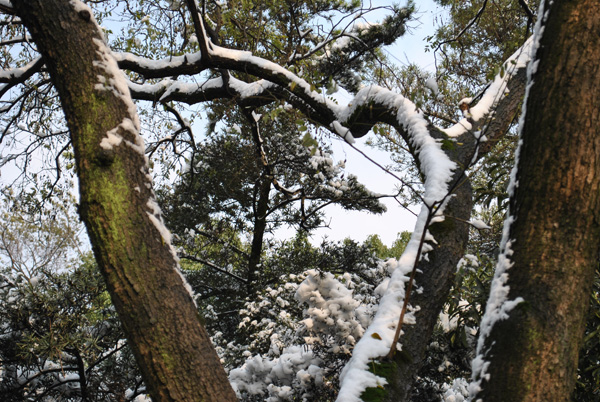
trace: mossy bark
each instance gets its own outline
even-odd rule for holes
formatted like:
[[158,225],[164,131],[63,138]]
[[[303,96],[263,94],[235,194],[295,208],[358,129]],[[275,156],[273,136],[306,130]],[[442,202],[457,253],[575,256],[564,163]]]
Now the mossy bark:
[[[136,145],[138,133],[120,124],[127,120],[136,121],[135,109],[128,107],[128,93],[119,95],[118,90],[98,88],[100,75],[108,82],[114,72],[104,68],[99,46],[101,35],[89,12],[84,9],[77,9],[68,0],[12,0],[16,12],[30,32],[38,49],[42,54],[53,82],[59,94],[68,125],[76,158],[80,189],[80,214],[86,225],[95,255],[153,401],[234,401],[236,397],[207,335],[200,323],[197,310],[178,272],[178,262],[156,221],[152,204],[153,194],[146,158]],[[102,148],[100,144],[114,128],[123,139],[120,144]]]
[[485,342],[484,356],[489,365],[486,376],[481,381],[481,390],[473,400],[494,401],[569,401],[575,384],[578,355],[584,333],[586,312],[594,274],[598,261],[600,226],[600,83],[600,3],[594,0],[557,1],[550,8],[537,56],[539,62],[527,103],[527,111],[522,133],[522,146],[518,163],[517,186],[510,202],[510,210],[515,219],[510,227],[509,236],[512,246],[511,267],[508,271],[509,301],[521,297],[526,300],[510,312],[508,318],[497,322]]

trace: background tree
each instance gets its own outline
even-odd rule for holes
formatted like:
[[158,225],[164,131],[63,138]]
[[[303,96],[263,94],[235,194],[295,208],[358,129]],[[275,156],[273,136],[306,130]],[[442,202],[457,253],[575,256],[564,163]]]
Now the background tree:
[[29,194],[18,196],[4,196],[2,204],[0,251],[2,266],[0,270],[0,298],[3,308],[0,314],[0,366],[1,370],[0,395],[4,401],[44,401],[54,399],[80,401],[130,401],[145,392],[137,366],[129,349],[103,280],[92,257],[79,251],[79,235],[81,228],[64,205],[57,203],[45,206],[40,217],[39,200]]
[[[180,254],[182,258],[200,262],[208,262],[207,267],[220,267],[219,272],[229,266],[246,286],[246,295],[251,296],[254,290],[270,280],[261,267],[266,237],[285,225],[309,232],[323,224],[323,208],[328,205],[339,205],[346,209],[382,213],[386,208],[378,201],[385,196],[371,193],[352,175],[345,176],[342,162],[335,164],[330,153],[320,148],[310,134],[298,132],[295,123],[282,116],[272,118],[262,117],[261,133],[255,126],[252,130],[247,122],[233,125],[233,133],[212,134],[204,144],[198,144],[190,162],[190,168],[176,185],[174,191],[161,191],[167,224],[179,238],[185,252]],[[249,237],[247,250],[241,251],[232,236]],[[217,245],[221,252],[217,261],[206,257],[208,249]],[[251,133],[243,133],[241,127],[247,127]]]

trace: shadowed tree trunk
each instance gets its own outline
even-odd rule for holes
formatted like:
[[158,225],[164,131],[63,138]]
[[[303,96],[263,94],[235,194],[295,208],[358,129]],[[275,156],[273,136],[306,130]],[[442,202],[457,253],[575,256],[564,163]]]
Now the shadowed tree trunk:
[[515,191],[510,201],[510,213],[513,220],[509,227],[507,249],[504,254],[508,261],[507,300],[513,304],[502,313],[500,307],[495,311],[500,320],[492,320],[489,336],[480,340],[482,357],[489,366],[479,373],[479,390],[473,400],[494,401],[569,401],[575,384],[578,353],[581,346],[590,292],[598,259],[600,228],[600,83],[600,3],[594,0],[556,1],[550,8],[537,56],[539,61],[527,102],[527,110],[523,128]]
[[258,193],[254,202],[254,223],[252,235],[251,251],[248,262],[248,269],[247,296],[252,297],[255,290],[256,281],[262,256],[264,236],[267,224],[267,215],[269,203],[269,198],[271,183],[268,179],[263,177],[258,185]]
[[80,214],[86,225],[95,255],[153,401],[235,401],[236,397],[207,335],[199,321],[198,313],[178,271],[178,263],[170,245],[169,234],[165,230],[155,203],[143,145],[138,133],[139,123],[129,92],[108,48],[103,44],[100,31],[89,11],[80,3],[72,3],[66,0],[46,0],[26,1],[12,0],[15,10],[29,30],[44,59],[60,97],[67,121],[76,158],[80,189]]

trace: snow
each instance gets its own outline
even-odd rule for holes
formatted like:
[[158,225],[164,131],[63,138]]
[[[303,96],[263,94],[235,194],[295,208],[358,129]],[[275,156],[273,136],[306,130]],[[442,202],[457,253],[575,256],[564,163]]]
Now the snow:
[[[336,111],[339,109],[338,105],[318,92],[312,90],[310,84],[288,70],[281,66],[268,60],[252,55],[252,52],[224,48],[213,44],[209,49],[211,55],[250,64],[275,76],[279,75],[285,78],[289,83],[290,90],[300,97],[304,100],[310,103],[318,103],[325,104],[331,110]],[[302,90],[301,92],[296,90],[296,88]]]
[[295,345],[284,349],[278,358],[265,357],[258,355],[247,359],[243,366],[232,370],[229,374],[229,380],[236,394],[241,398],[242,392],[252,395],[270,395],[265,401],[273,401],[288,400],[292,395],[291,383],[300,383],[310,390],[312,381],[319,386],[323,381],[323,373],[320,366],[323,362],[311,351],[302,346]]
[[145,69],[152,70],[159,70],[161,69],[178,67],[184,65],[196,64],[201,61],[201,53],[199,52],[191,53],[180,56],[173,56],[157,60],[149,59],[125,52],[120,53],[114,53],[115,59],[119,62],[126,61],[134,63]]
[[[472,378],[469,387],[469,394],[473,399],[481,389],[481,384],[483,380],[489,381],[490,377],[488,370],[490,362],[485,359],[490,351],[486,347],[486,342],[491,333],[494,326],[497,322],[508,318],[508,314],[520,303],[525,301],[521,296],[512,300],[508,300],[510,288],[507,284],[509,276],[509,271],[513,264],[511,257],[513,253],[511,248],[513,240],[510,239],[510,228],[515,219],[509,207],[503,229],[503,235],[501,243],[501,249],[491,286],[490,295],[486,306],[486,310],[480,324],[480,332],[477,344],[476,355],[472,363]],[[536,23],[532,37],[528,41],[529,47],[527,52],[530,56],[527,68],[527,84],[519,124],[519,137],[521,137],[526,113],[526,107],[535,72],[537,68],[538,61],[534,59],[544,30],[544,24],[548,15],[544,11],[544,1],[542,1],[539,8],[538,15],[544,15]],[[515,188],[518,184],[516,177],[522,140],[520,138],[515,155],[515,163],[511,172],[508,189],[509,197],[513,197]],[[554,0],[549,0],[550,7]]]
[[444,391],[443,398],[443,402],[463,402],[467,400],[468,396],[468,382],[463,378],[460,378],[453,380],[452,385],[444,384],[441,391]]
[[464,104],[469,105],[470,105],[473,99],[471,98],[473,97],[467,97],[462,99],[457,103],[460,105]]
[[332,127],[334,131],[335,132],[348,143],[352,145],[356,142],[352,134],[349,129],[342,126],[339,121],[335,120],[332,124]]
[[[305,273],[307,277],[296,290],[296,299],[301,303],[308,305],[308,308],[304,309],[303,314],[307,318],[303,320],[303,324],[309,333],[321,332],[335,326],[337,345],[343,353],[350,353],[356,339],[360,338],[364,332],[364,328],[368,323],[369,319],[364,310],[360,308],[360,302],[354,299],[351,291],[330,273],[321,273],[315,270],[310,270]],[[307,344],[312,344],[312,339],[308,339]]]
[[[161,94],[159,101],[167,99],[175,93],[189,95],[198,94],[210,89],[222,88],[224,83],[221,77],[206,80],[201,83],[191,83],[176,81],[169,79],[165,79],[153,84],[140,84],[128,82],[129,89],[137,93],[143,93],[149,95],[156,95]],[[265,80],[260,80],[250,83],[246,83],[234,77],[229,77],[228,84],[228,89],[232,90],[243,99],[259,95],[271,88],[273,88],[277,85]],[[144,64],[150,64],[149,61]]]
[[0,80],[9,80],[21,77],[41,59],[41,56],[33,60],[23,67],[6,70],[0,70]]
[[10,0],[0,0],[0,6],[2,6],[6,8],[12,9],[13,8],[12,4]]
[[469,224],[479,230],[487,230],[492,228],[480,219],[474,219],[470,221],[469,220]]
[[[497,103],[506,95],[508,82],[520,68],[526,67],[533,54],[533,37],[530,37],[523,46],[519,49],[504,63],[500,73],[494,79],[494,80],[486,90],[479,101],[475,106],[469,108],[467,115],[456,124],[449,128],[443,130],[449,137],[457,137],[472,129],[472,122],[476,123],[481,120],[489,117]],[[459,105],[463,103],[470,105],[472,98],[463,98],[459,103]]]
[[426,80],[425,85],[425,86],[431,90],[434,95],[438,95],[439,91],[439,88],[437,83],[434,77],[430,77]]
[[[139,135],[134,122],[129,118],[124,118],[122,122],[118,126],[113,129],[108,131],[106,137],[104,137],[100,143],[101,147],[106,150],[112,150],[112,148],[118,146],[124,142],[139,154],[144,155],[144,146],[143,141]],[[135,144],[130,141],[124,139],[118,131],[127,132],[135,138],[136,142]]]

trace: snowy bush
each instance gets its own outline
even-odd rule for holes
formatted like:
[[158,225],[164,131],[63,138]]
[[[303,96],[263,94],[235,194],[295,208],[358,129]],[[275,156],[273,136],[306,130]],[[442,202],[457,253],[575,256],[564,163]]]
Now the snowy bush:
[[378,297],[373,295],[376,286],[387,273],[387,265],[379,259],[368,257],[365,262],[348,267],[357,273],[346,272],[338,274],[311,269],[299,275],[291,274],[281,277],[281,286],[267,288],[252,301],[248,300],[239,312],[238,342],[227,342],[219,333],[212,337],[218,352],[229,371],[229,378],[239,397],[247,401],[282,401],[289,400],[322,401],[332,400],[337,391],[339,372],[350,356],[354,345],[370,322],[376,308]]

